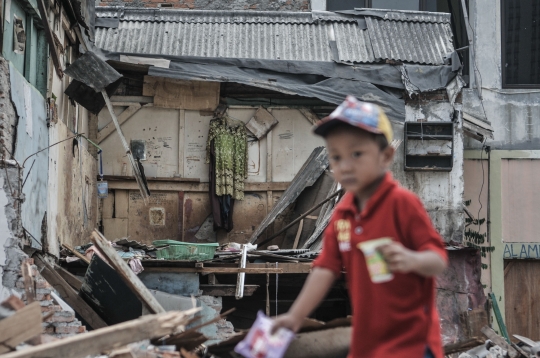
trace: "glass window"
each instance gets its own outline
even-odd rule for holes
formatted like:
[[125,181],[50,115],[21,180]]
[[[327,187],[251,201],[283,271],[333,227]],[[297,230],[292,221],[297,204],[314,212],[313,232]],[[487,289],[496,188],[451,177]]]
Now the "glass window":
[[540,83],[540,0],[502,0],[502,49],[503,87],[539,87]]
[[416,11],[420,10],[420,0],[371,0],[372,4],[371,5],[372,8],[381,9],[408,10],[416,10]]

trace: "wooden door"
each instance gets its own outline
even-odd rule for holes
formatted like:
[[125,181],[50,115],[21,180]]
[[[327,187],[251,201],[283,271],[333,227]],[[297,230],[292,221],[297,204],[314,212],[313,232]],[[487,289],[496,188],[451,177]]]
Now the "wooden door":
[[540,261],[534,260],[505,260],[504,280],[505,298],[505,317],[508,330],[510,336],[516,334],[524,336],[536,341],[540,341]]

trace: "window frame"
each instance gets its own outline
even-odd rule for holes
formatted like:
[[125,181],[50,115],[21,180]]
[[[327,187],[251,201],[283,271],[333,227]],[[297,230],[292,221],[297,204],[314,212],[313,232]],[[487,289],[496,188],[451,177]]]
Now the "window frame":
[[500,11],[501,15],[500,19],[501,23],[501,77],[502,75],[501,83],[503,89],[540,89],[540,83],[536,84],[510,84],[506,83],[506,65],[505,67],[506,59],[506,28],[505,5],[505,1],[509,0],[500,0]]

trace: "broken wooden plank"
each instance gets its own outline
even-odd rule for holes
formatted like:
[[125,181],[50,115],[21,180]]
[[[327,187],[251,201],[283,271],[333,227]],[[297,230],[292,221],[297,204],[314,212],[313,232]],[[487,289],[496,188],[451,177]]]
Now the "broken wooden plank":
[[307,108],[300,108],[299,110],[308,121],[310,123],[314,125],[320,120],[316,113],[312,110]]
[[451,344],[448,344],[443,347],[444,349],[444,354],[446,355],[450,355],[450,354],[462,352],[480,345],[484,344],[484,341],[477,337],[473,337],[473,338],[463,341]]
[[[97,355],[105,351],[121,347],[130,343],[148,339],[161,337],[172,334],[183,328],[189,320],[190,316],[200,310],[200,308],[195,308],[185,311],[176,311],[168,312],[156,315],[150,315],[144,316],[138,319],[107,327],[95,330],[87,333],[65,338],[61,340],[6,354],[3,358],[48,358],[52,357],[73,358],[83,357],[93,355]],[[38,324],[40,331],[42,326]]]
[[124,282],[128,285],[147,308],[149,312],[156,313],[161,313],[165,311],[155,298],[134,273],[131,269],[112,247],[109,244],[102,234],[95,230],[92,234],[92,240],[109,261],[111,265],[120,275]]
[[154,104],[156,107],[191,110],[207,110],[214,111],[219,104],[220,82],[198,81],[191,81],[162,77],[148,76],[144,76],[143,89],[143,96],[154,96]]
[[91,328],[96,329],[108,326],[96,313],[61,276],[44,258],[37,254],[34,258],[36,264],[42,269],[41,274],[58,292],[61,298],[90,325]]
[[250,132],[254,134],[257,139],[260,140],[266,136],[269,131],[278,124],[277,119],[267,110],[261,106],[260,106],[252,118],[247,122],[246,127]]
[[62,247],[69,251],[84,262],[88,265],[90,262],[90,260],[85,256],[79,253],[78,251],[66,244],[62,244]]
[[[207,285],[202,283],[199,287],[202,291],[204,296],[205,295],[219,297],[230,297],[235,296],[236,287],[235,285],[219,284],[211,284]],[[243,296],[252,296],[259,286],[257,285],[244,285],[244,291]]]
[[127,96],[111,95],[110,99],[114,106],[116,102],[133,103],[145,103],[143,104],[149,103],[153,103],[153,97],[149,96]]
[[481,332],[495,344],[507,351],[510,358],[514,358],[519,356],[519,353],[502,337],[497,334],[494,330],[487,326],[484,326],[481,331]]
[[66,270],[61,267],[57,265],[53,266],[55,270],[71,287],[77,291],[80,291],[82,284],[83,284],[81,280]]
[[39,302],[35,302],[16,311],[13,315],[0,320],[0,354],[14,350],[16,346],[25,341],[40,334],[42,330],[42,320],[41,307]]
[[294,178],[291,184],[283,194],[279,200],[253,233],[250,238],[249,243],[255,243],[259,236],[274,222],[278,215],[282,213],[291,203],[295,201],[305,188],[314,184],[315,182],[328,166],[328,158],[326,149],[323,147],[317,147],[312,152],[310,156]]
[[63,78],[63,73],[55,40],[54,41],[53,32],[49,24],[49,20],[47,16],[48,12],[43,0],[37,0],[38,9],[40,14],[41,21],[44,28],[45,35],[53,62],[55,70],[59,78]]
[[[136,113],[141,109],[141,105],[138,103],[134,103],[129,105],[129,107],[122,112],[122,113],[118,115],[118,123],[121,125],[129,119]],[[100,143],[116,130],[115,123],[111,122],[104,127],[98,131],[97,138],[97,143]]]

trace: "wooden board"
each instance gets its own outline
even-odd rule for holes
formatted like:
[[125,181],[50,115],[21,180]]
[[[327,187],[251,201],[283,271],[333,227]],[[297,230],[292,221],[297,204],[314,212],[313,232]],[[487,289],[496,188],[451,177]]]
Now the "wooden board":
[[57,265],[54,265],[54,268],[57,273],[71,286],[76,290],[78,291],[80,290],[83,283],[81,280],[66,270],[61,267]]
[[145,76],[143,86],[143,96],[154,96],[154,105],[158,107],[179,109],[196,110],[215,110],[219,103],[220,83],[216,82],[190,81],[168,78]]
[[0,354],[13,350],[17,345],[37,335],[41,334],[42,327],[41,324],[42,319],[41,308],[39,302],[35,302],[17,311],[12,315],[0,321]]
[[261,106],[257,111],[253,117],[247,122],[246,127],[252,133],[260,140],[262,138],[274,127],[279,123],[274,116],[267,110]]
[[[236,285],[222,284],[213,284],[211,285],[200,285],[200,289],[201,289],[204,295],[219,297],[228,296],[235,296],[236,292]],[[252,296],[259,286],[257,285],[244,285],[244,291],[243,296]]]
[[180,219],[178,211],[179,207],[179,197],[177,192],[164,192],[154,191],[148,200],[147,206],[138,191],[133,190],[129,192],[129,205],[127,235],[132,239],[145,244],[151,245],[154,240],[167,239],[177,240],[181,239],[177,223]]
[[505,319],[510,337],[514,334],[518,334],[529,338],[535,341],[540,341],[540,326],[537,319],[540,315],[540,292],[537,288],[537,283],[540,276],[540,261],[506,260],[507,265],[512,263],[504,279],[505,299]]
[[92,235],[92,240],[94,243],[106,257],[114,268],[120,275],[124,281],[133,291],[150,312],[155,313],[161,313],[165,311],[146,287],[134,273],[131,269],[110,245],[107,240],[98,231],[94,231]]
[[58,292],[63,300],[76,312],[94,329],[105,327],[108,326],[83,299],[78,294],[55,270],[52,266],[41,257],[38,255],[34,257],[36,265],[42,269],[41,274]]

